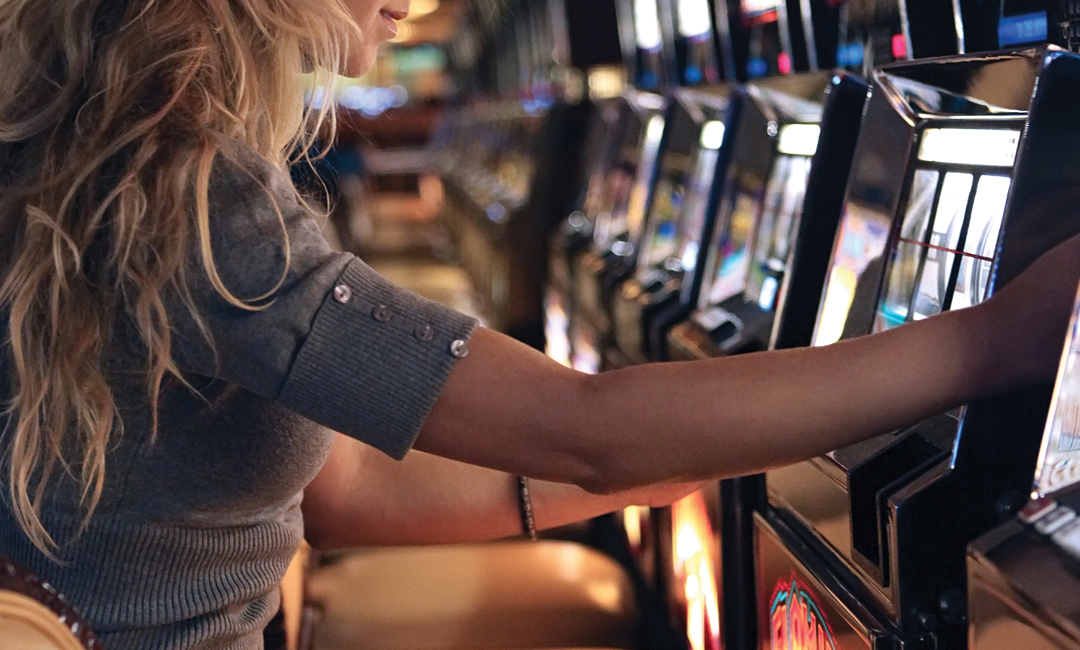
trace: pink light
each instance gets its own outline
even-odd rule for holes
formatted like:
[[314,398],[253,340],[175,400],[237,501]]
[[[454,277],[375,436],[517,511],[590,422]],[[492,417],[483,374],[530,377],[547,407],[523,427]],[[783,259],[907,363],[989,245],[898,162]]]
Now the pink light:
[[899,60],[905,59],[907,56],[907,47],[905,39],[902,34],[897,34],[892,37],[892,52],[894,59]]
[[780,73],[786,75],[792,73],[792,65],[790,56],[786,53],[780,53],[777,60],[778,64],[778,69]]

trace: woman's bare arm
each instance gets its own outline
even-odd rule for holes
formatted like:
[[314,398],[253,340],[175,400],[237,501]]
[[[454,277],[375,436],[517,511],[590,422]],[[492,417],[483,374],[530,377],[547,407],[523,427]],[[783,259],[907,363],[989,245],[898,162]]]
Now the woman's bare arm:
[[[415,451],[400,463],[360,442],[339,434],[326,464],[304,493],[305,538],[315,547],[324,549],[363,545],[405,545],[480,541],[522,534],[522,526],[518,510],[516,476]],[[583,520],[633,504],[665,505],[698,488],[699,484],[658,486],[619,494],[596,496],[576,486],[540,481],[529,482],[538,528],[543,529]]]
[[579,486],[599,494],[664,481],[685,481],[749,473],[811,457],[915,422],[978,397],[1052,378],[1061,352],[1080,267],[1080,238],[1075,238],[1047,254],[990,301],[973,308],[945,314],[879,334],[824,347],[757,354],[697,362],[648,365],[592,376],[576,373],[501,335],[483,329],[474,335],[471,353],[455,367],[417,442],[419,450],[468,463]]

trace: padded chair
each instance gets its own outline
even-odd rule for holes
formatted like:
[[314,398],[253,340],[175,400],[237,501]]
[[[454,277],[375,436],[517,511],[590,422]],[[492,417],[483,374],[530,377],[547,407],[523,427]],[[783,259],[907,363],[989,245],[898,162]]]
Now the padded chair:
[[4,650],[104,650],[77,610],[54,587],[7,559],[0,557],[0,647]]
[[638,622],[632,583],[623,568],[603,554],[576,543],[543,541],[404,548],[382,548],[357,551],[311,573],[307,580],[307,603],[314,608],[314,649],[347,648],[354,650],[508,650],[524,648],[633,648],[637,646]]

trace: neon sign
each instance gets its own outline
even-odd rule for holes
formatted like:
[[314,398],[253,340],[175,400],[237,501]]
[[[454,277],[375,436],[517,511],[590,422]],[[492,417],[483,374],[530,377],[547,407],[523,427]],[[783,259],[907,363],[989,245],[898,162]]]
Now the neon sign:
[[789,581],[778,582],[771,601],[770,618],[771,648],[778,650],[837,650],[833,633],[814,597],[793,575]]

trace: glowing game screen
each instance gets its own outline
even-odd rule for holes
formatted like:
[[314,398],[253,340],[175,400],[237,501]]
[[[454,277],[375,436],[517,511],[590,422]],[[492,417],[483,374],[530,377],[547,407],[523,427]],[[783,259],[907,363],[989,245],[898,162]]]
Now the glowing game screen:
[[640,140],[623,147],[620,164],[614,166],[608,180],[607,198],[596,218],[593,235],[595,249],[602,252],[640,222],[641,218],[634,210],[643,214],[648,191],[647,182],[656,159],[665,123],[663,116],[656,115],[651,118],[644,129],[639,132]]
[[715,269],[709,290],[702,293],[702,307],[718,304],[742,291],[745,285],[747,273],[747,250],[752,227],[759,205],[759,198],[738,188],[728,200],[731,201],[730,214],[726,227],[722,228],[715,251],[716,260],[714,265]]
[[[1011,183],[1008,171],[1014,161],[1019,139],[1018,130],[928,129],[922,134],[918,165],[914,172],[900,231],[887,268],[882,296],[875,315],[873,330],[879,332],[952,309],[969,307],[986,299],[999,234]],[[1000,167],[996,174],[984,168]]]
[[758,223],[745,293],[748,298],[756,302],[763,311],[770,311],[774,308],[776,298],[802,213],[802,206],[812,159],[801,156],[781,155],[777,159],[766,193],[763,211]]
[[680,226],[678,252],[680,265],[683,270],[695,269],[698,262],[702,236],[707,214],[709,195],[712,186],[719,157],[718,149],[703,148],[698,158],[690,185],[690,191],[685,205],[684,216]]
[[874,260],[878,259],[885,247],[889,232],[890,222],[887,216],[868,209],[854,202],[848,202],[844,205],[840,229],[830,265],[821,308],[819,312],[812,344],[816,346],[828,345],[840,340],[856,290],[860,278]]
[[1060,368],[1040,453],[1034,491],[1038,497],[1048,496],[1080,482],[1080,298],[1077,300]]
[[644,244],[639,269],[644,270],[663,263],[677,253],[677,245],[678,223],[683,214],[686,198],[684,183],[686,173],[685,164],[671,164],[669,155],[654,192],[651,220],[648,227],[648,239]]

